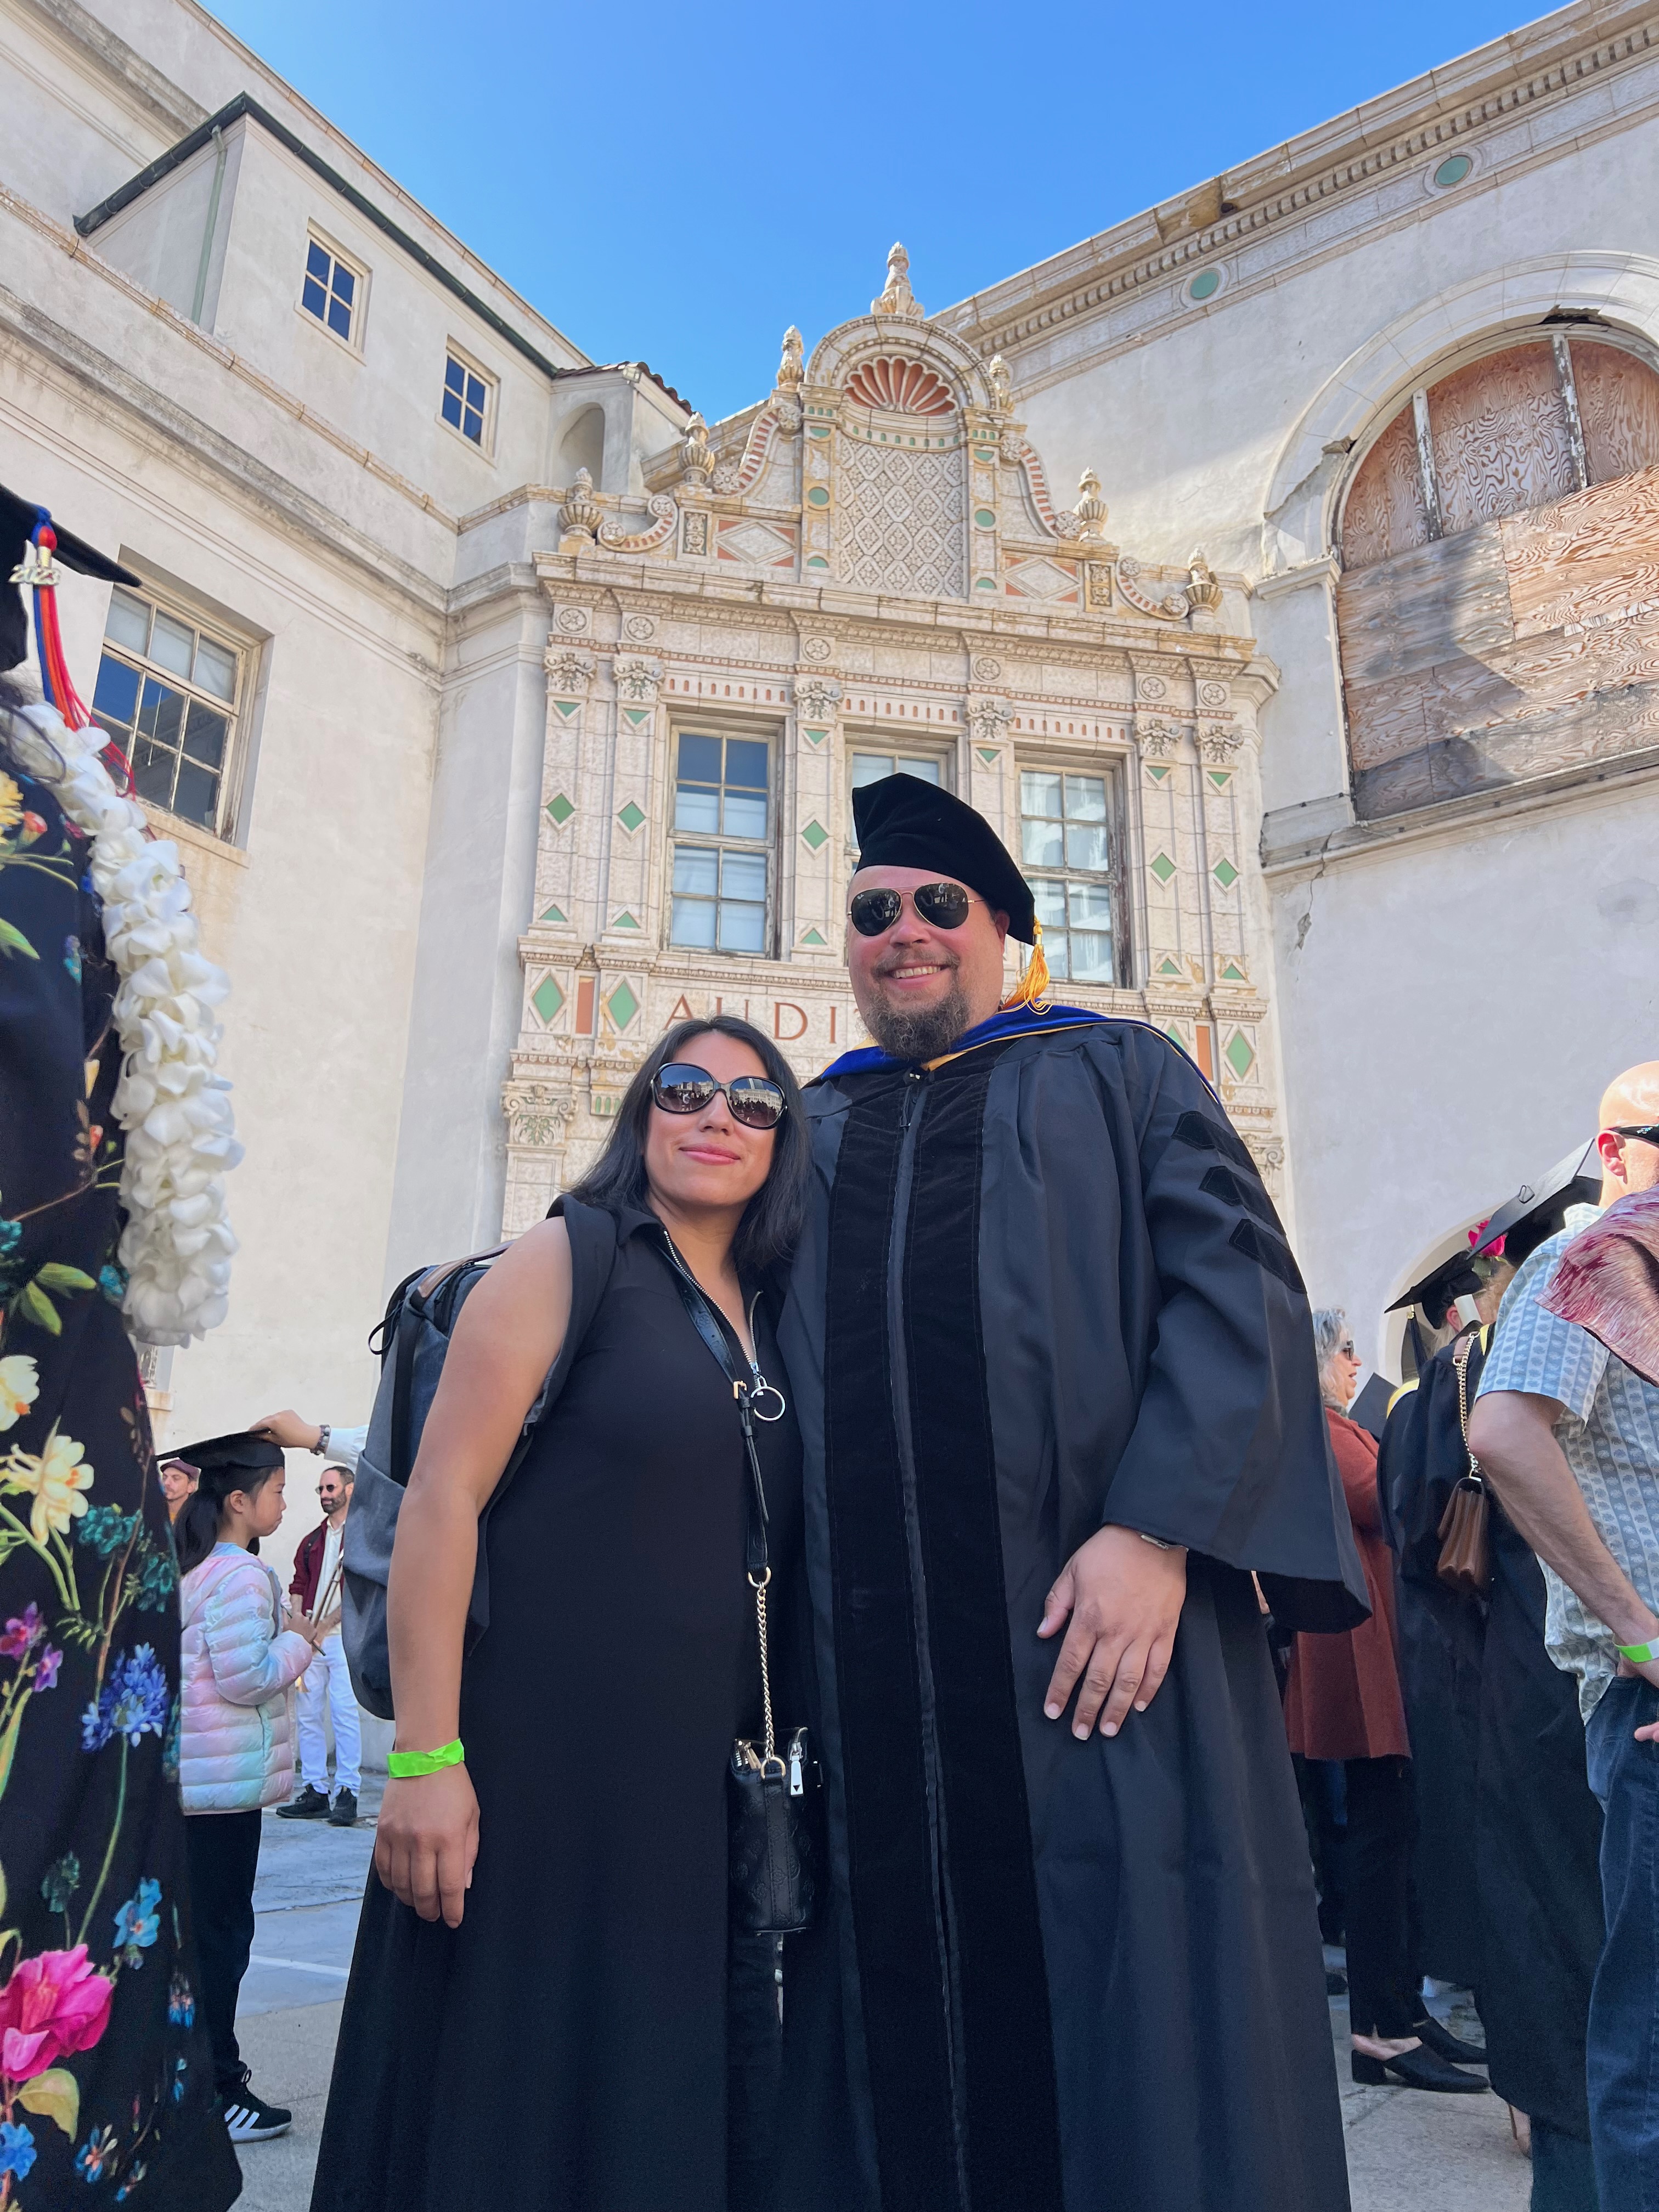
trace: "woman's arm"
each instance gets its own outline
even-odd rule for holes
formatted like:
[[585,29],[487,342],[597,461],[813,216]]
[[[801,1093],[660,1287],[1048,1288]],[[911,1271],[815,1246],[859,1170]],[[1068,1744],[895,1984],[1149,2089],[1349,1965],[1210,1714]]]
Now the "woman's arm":
[[[563,1343],[572,1302],[569,1237],[562,1220],[532,1229],[493,1264],[461,1309],[398,1517],[388,1590],[388,1642],[398,1751],[433,1751],[457,1738],[463,1641],[477,1559],[477,1522],[521,1431],[525,1419]],[[477,1847],[478,1810],[470,1778],[463,1765],[388,1784],[376,1829],[375,1865],[383,1883],[423,1918],[459,1926]]]

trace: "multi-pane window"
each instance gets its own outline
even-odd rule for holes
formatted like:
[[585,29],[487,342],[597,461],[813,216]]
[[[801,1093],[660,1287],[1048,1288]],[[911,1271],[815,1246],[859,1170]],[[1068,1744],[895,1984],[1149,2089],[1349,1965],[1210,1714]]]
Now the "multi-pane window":
[[938,754],[913,755],[884,753],[858,748],[851,755],[851,784],[855,789],[899,771],[938,786],[945,784],[943,757]]
[[484,446],[490,389],[489,381],[466,362],[451,352],[447,358],[441,411],[443,420],[479,447]]
[[212,831],[222,819],[238,689],[239,656],[235,648],[132,592],[118,587],[112,595],[94,701],[94,717],[128,757],[138,796]]
[[1024,872],[1032,888],[1047,962],[1054,977],[1108,985],[1115,980],[1113,945],[1113,877],[1108,780],[1104,777],[1029,768],[1021,771],[1021,849]]
[[735,953],[764,953],[767,939],[769,746],[763,741],[683,732],[678,738],[671,939],[675,945]]
[[314,238],[309,241],[302,292],[302,307],[344,341],[353,343],[354,325],[359,305],[360,274]]

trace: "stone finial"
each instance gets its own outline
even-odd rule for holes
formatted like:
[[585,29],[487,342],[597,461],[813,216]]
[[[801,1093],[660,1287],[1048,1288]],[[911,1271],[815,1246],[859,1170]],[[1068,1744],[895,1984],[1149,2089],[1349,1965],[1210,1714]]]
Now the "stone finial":
[[585,467],[579,469],[562,508],[561,520],[567,537],[592,544],[602,521],[602,511],[596,498],[591,472]]
[[706,483],[713,474],[715,465],[715,457],[708,443],[706,422],[700,413],[692,413],[682,439],[680,450],[684,471],[687,476],[700,478]]
[[791,392],[797,391],[804,380],[804,343],[799,330],[792,325],[783,336],[781,356],[775,382],[779,389]]
[[913,320],[923,319],[923,308],[912,292],[908,278],[909,256],[901,243],[895,242],[887,257],[887,281],[882,294],[871,303],[872,314],[894,316]]
[[1189,580],[1185,588],[1186,598],[1194,611],[1212,611],[1220,607],[1223,597],[1223,588],[1200,548],[1194,550],[1188,562]]
[[1107,504],[1101,496],[1101,488],[1097,475],[1092,468],[1085,468],[1079,481],[1080,496],[1074,509],[1078,536],[1081,538],[1099,538],[1108,514]]
[[1006,415],[1012,411],[1012,403],[1011,375],[1006,362],[1000,353],[992,356],[987,364],[987,374],[991,390],[993,407],[998,415]]

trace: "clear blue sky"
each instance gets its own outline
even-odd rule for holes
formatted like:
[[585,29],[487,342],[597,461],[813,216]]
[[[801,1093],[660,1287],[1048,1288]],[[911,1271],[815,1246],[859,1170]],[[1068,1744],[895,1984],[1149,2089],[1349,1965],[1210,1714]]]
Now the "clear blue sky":
[[462,6],[430,0],[218,0],[221,19],[593,358],[643,358],[714,421],[769,389],[782,330],[796,322],[808,342],[868,305],[895,237],[910,249],[915,290],[937,309],[1509,30],[1518,19],[1501,0],[1285,1],[1250,8],[1210,0],[1046,0],[1046,4],[896,5],[885,13],[738,2],[707,10],[652,1]]

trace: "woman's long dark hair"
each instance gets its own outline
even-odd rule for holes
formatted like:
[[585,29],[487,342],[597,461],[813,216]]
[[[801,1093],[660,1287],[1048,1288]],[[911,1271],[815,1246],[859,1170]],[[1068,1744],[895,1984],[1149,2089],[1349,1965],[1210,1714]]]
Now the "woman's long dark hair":
[[697,1037],[712,1033],[729,1037],[751,1048],[786,1097],[787,1109],[777,1127],[771,1172],[746,1207],[733,1241],[733,1258],[742,1279],[754,1283],[792,1254],[802,1224],[809,1161],[809,1145],[799,1085],[787,1060],[761,1030],[737,1017],[718,1014],[680,1022],[666,1032],[636,1073],[620,1107],[614,1129],[599,1159],[568,1194],[590,1205],[608,1208],[649,1206],[645,1150],[654,1078],[661,1066],[684,1057]]
[[200,1470],[198,1489],[186,1498],[172,1528],[179,1574],[186,1574],[209,1557],[220,1538],[220,1525],[225,1500],[239,1489],[252,1499],[276,1470],[274,1467],[260,1469],[233,1466]]

